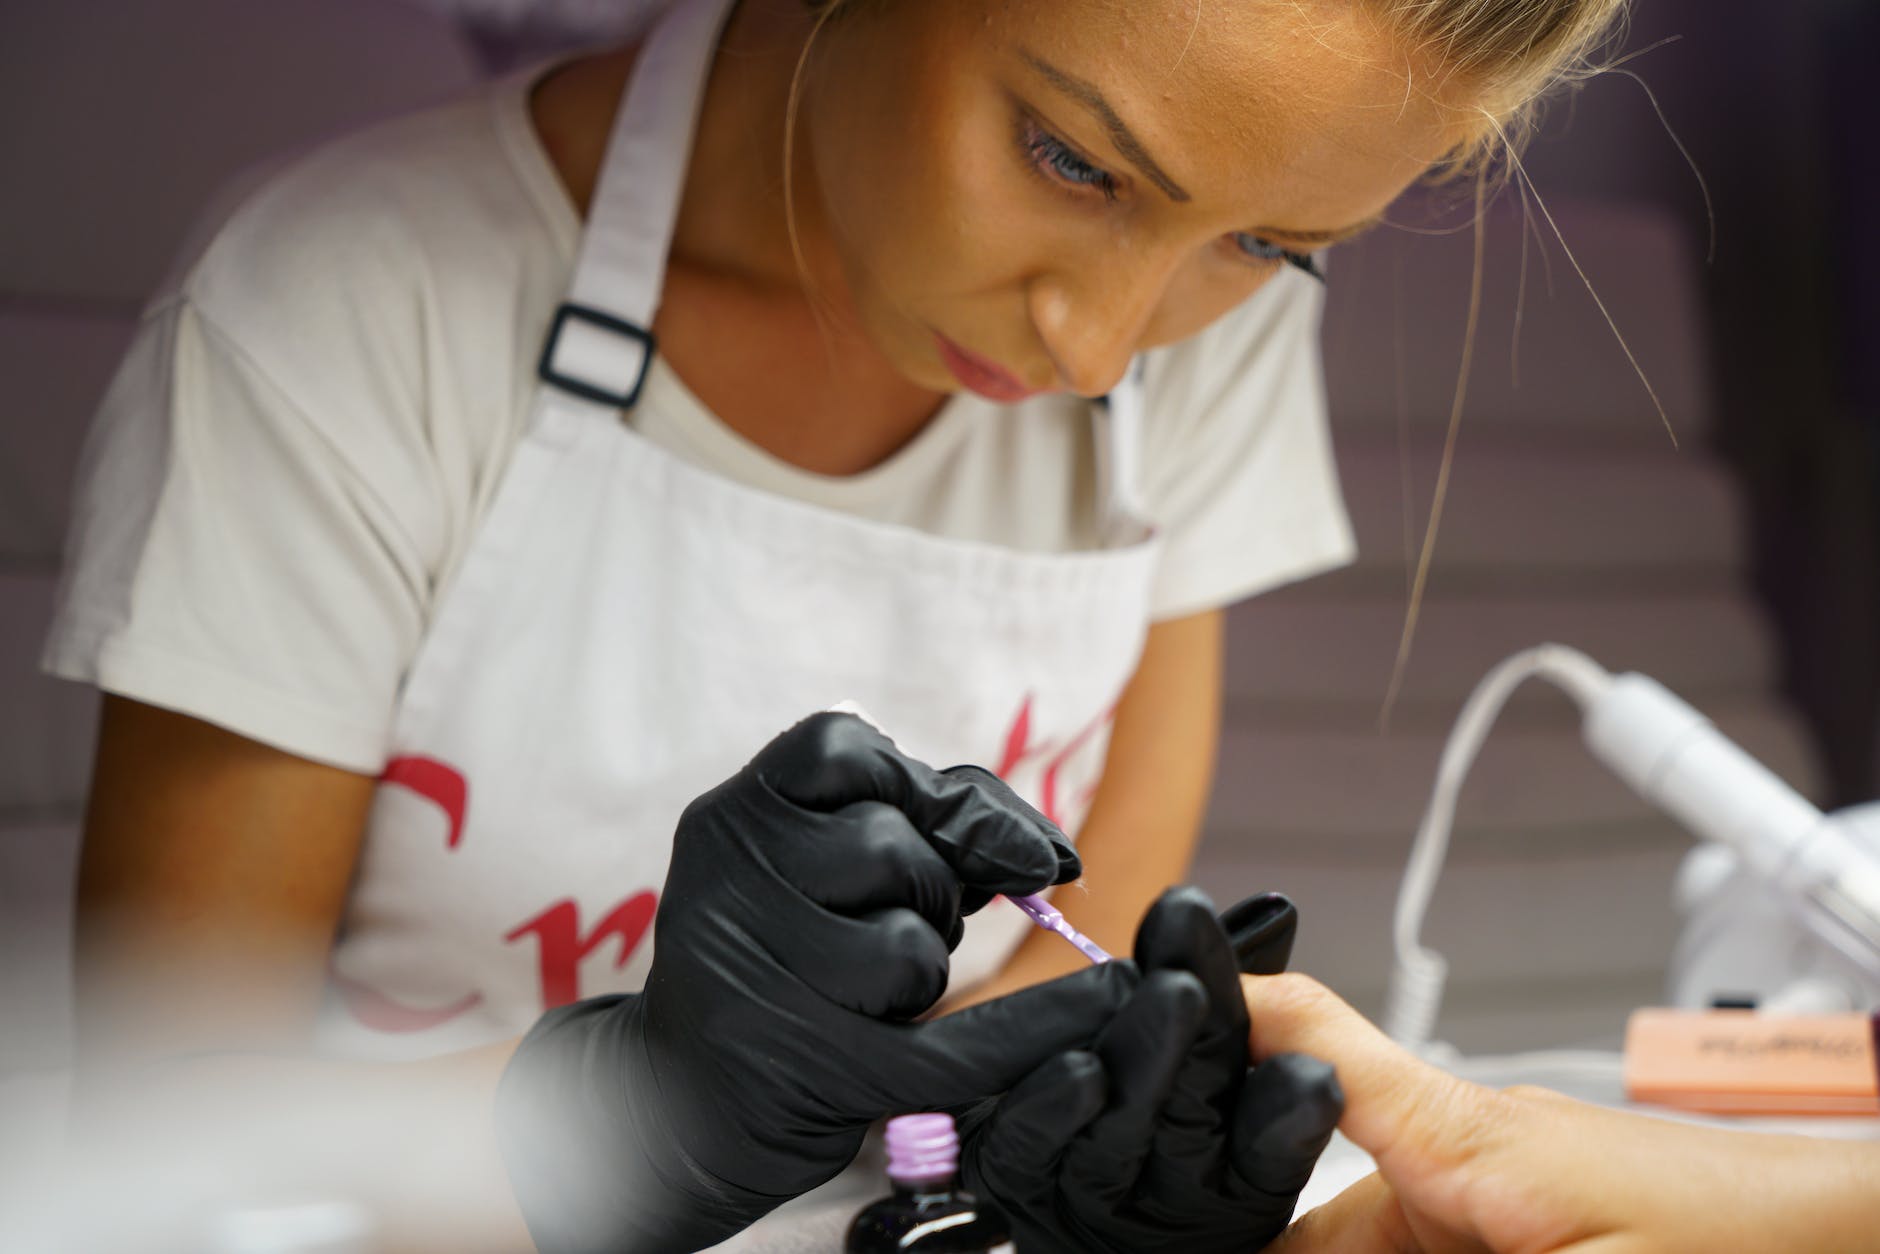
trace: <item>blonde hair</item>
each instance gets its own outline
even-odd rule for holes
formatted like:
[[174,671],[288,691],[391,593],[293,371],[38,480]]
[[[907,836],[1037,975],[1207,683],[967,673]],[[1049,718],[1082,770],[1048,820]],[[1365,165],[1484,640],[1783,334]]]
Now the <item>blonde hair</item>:
[[[1430,170],[1433,181],[1470,175],[1474,193],[1474,257],[1462,355],[1430,510],[1410,577],[1411,583],[1396,655],[1379,715],[1380,726],[1387,724],[1406,675],[1448,489],[1479,327],[1484,257],[1483,221],[1492,173],[1518,180],[1526,203],[1530,190],[1520,164],[1520,152],[1536,127],[1545,99],[1557,89],[1575,87],[1604,70],[1596,55],[1616,33],[1626,0],[1365,0],[1414,51],[1417,60],[1439,67],[1448,87],[1465,98],[1481,118],[1473,136],[1439,160]],[[1536,192],[1531,203],[1546,220],[1671,430],[1670,423],[1648,378]]]
[[1448,82],[1469,98],[1485,123],[1479,135],[1444,158],[1434,171],[1440,175],[1474,173],[1518,152],[1535,128],[1544,100],[1558,89],[1573,87],[1603,71],[1597,55],[1615,35],[1626,0],[1363,0],[1424,60],[1440,67]]
[[[1557,89],[1574,86],[1602,71],[1596,55],[1613,35],[1627,0],[1352,0],[1367,5],[1414,50],[1418,60],[1438,66],[1446,80],[1465,90],[1487,124],[1479,135],[1439,162],[1438,174],[1471,173],[1520,148],[1534,129],[1544,99]],[[822,24],[876,0],[804,0]]]

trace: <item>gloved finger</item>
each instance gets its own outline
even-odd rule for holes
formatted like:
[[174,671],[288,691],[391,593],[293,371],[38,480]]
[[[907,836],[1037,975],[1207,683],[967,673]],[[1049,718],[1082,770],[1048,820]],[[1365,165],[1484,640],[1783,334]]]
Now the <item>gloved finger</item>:
[[1206,894],[1193,887],[1168,889],[1150,908],[1136,934],[1135,957],[1145,975],[1160,970],[1189,972],[1198,980],[1206,996],[1204,1012],[1189,1049],[1175,1075],[1160,1118],[1156,1122],[1148,1170],[1151,1183],[1169,1172],[1190,1179],[1217,1171],[1226,1145],[1226,1130],[1248,1062],[1249,1021],[1231,946]]
[[[1070,840],[1056,824],[1037,811],[1001,778],[980,766],[964,764],[950,767],[943,772],[948,778],[968,782],[989,796],[1001,811],[1030,816],[1050,845],[1058,866],[1044,887],[1071,882],[1082,875],[1081,858]],[[1010,888],[995,888],[996,892],[1010,892]],[[1035,892],[1037,889],[1020,889],[1021,892]]]
[[996,1183],[998,1195],[1010,1199],[1043,1198],[1056,1188],[1058,1161],[1075,1135],[1103,1109],[1109,1084],[1101,1061],[1091,1052],[1075,1050],[1055,1055],[1018,1083],[994,1108],[989,1119],[970,1137],[965,1154],[969,1187],[975,1176]]
[[1237,1058],[1245,1060],[1249,1020],[1230,939],[1217,918],[1209,897],[1199,888],[1186,886],[1168,889],[1152,905],[1138,928],[1135,946],[1136,961],[1145,974],[1156,969],[1189,971],[1200,981],[1209,998],[1202,1029],[1233,1033]]
[[[884,802],[903,811],[967,886],[994,893],[1031,893],[1057,882],[1066,869],[1062,853],[1069,843],[1055,825],[1006,789],[990,789],[981,774],[948,775],[906,755],[883,733],[854,714],[821,713],[804,720],[772,741],[754,759],[751,768],[773,792],[804,808],[828,813],[863,799]],[[1070,877],[1082,871],[1077,863]]]
[[1131,997],[1139,978],[1133,962],[1119,961],[1100,965],[898,1031],[896,1066],[880,1080],[880,1091],[868,1097],[884,1111],[931,1109],[957,1106],[1010,1089],[1052,1055],[1090,1045]]
[[765,852],[772,866],[807,897],[834,912],[853,916],[901,906],[917,912],[953,949],[964,929],[959,909],[960,884],[950,868],[901,811],[884,803],[868,801],[850,804],[829,815],[817,815],[801,825],[801,839],[777,842]]
[[1243,1198],[1292,1199],[1303,1189],[1344,1111],[1344,1098],[1333,1066],[1307,1054],[1275,1054],[1249,1073],[1241,1089],[1231,1136],[1230,1163],[1234,1191]]
[[1289,963],[1297,928],[1297,911],[1289,899],[1279,893],[1265,893],[1244,899],[1221,913],[1220,920],[1231,941],[1238,969],[1244,975],[1269,975],[1283,972]]
[[1183,971],[1160,970],[1143,974],[1141,987],[1100,1036],[1095,1050],[1110,1080],[1110,1099],[1104,1111],[1089,1124],[1064,1155],[1061,1177],[1063,1190],[1077,1198],[1079,1207],[1111,1212],[1132,1194],[1150,1150],[1155,1128],[1177,1073],[1206,1014],[1206,993],[1195,976]]
[[[906,908],[888,908],[852,918],[827,912],[801,926],[779,925],[763,938],[766,947],[791,975],[835,1004],[873,1019],[905,1019],[926,1011],[944,994],[950,968],[945,940],[919,915]],[[803,902],[804,911],[815,908]]]

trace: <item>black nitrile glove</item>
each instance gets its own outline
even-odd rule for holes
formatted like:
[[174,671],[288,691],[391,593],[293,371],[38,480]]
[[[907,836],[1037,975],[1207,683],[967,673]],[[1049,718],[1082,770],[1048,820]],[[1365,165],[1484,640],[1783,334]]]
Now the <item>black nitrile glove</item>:
[[1271,975],[1286,971],[1297,932],[1297,912],[1292,902],[1281,893],[1263,893],[1244,899],[1219,914],[1219,924],[1227,935],[1237,972],[1248,975]]
[[1291,950],[1292,905],[1274,894],[1242,903],[1226,914],[1232,938],[1198,889],[1165,892],[1143,920],[1135,947],[1143,983],[1090,1052],[1070,1051],[1042,1065],[963,1134],[965,1186],[1008,1212],[1020,1253],[1179,1251],[1196,1254],[1257,1249],[1281,1233],[1343,1109],[1342,1095],[1330,1065],[1302,1055],[1278,1055],[1248,1070],[1249,1022],[1236,970],[1236,947],[1250,969],[1271,974]]
[[812,717],[770,743],[742,772],[689,805],[677,828],[671,865],[656,917],[654,962],[642,993],[591,999],[547,1013],[525,1037],[502,1079],[497,1102],[499,1140],[523,1214],[542,1254],[629,1254],[700,1249],[733,1234],[776,1206],[831,1177],[852,1160],[870,1123],[890,1114],[963,1103],[1005,1090],[1053,1054],[1090,1043],[1135,986],[1134,964],[1110,964],[927,1023],[909,1022],[944,992],[950,949],[962,933],[962,894],[1027,893],[1077,877],[1081,865],[1062,833],[991,775],[972,767],[939,772],[909,758],[862,719],[831,713]]

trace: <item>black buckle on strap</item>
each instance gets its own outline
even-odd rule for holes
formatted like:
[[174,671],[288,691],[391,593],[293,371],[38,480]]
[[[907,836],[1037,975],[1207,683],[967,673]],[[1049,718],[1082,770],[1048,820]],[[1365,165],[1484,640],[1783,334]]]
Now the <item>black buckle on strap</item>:
[[[556,311],[537,366],[538,377],[545,382],[584,399],[628,410],[635,405],[644,386],[656,349],[656,340],[651,330],[631,323],[599,309],[572,303],[563,303]],[[619,393],[555,369],[554,359],[563,329],[570,320],[579,321],[637,342],[643,350],[638,372],[630,389]]]

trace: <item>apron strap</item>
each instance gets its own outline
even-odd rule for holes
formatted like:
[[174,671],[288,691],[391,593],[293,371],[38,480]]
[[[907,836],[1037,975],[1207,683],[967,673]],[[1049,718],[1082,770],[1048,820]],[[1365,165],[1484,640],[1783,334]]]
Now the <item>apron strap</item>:
[[538,364],[538,377],[558,393],[611,411],[631,408],[638,398],[656,350],[653,326],[705,85],[732,0],[678,0],[657,23],[638,53],[622,105],[618,110],[584,230],[568,296],[553,318]]

